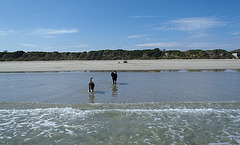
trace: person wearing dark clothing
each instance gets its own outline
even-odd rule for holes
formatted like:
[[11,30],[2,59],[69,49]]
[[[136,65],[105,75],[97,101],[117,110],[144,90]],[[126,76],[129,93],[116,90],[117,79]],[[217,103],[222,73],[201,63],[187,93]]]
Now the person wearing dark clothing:
[[113,84],[116,84],[117,78],[117,72],[115,71],[111,73],[112,78],[113,82]]
[[94,89],[95,85],[92,80],[94,78],[90,78],[89,88],[89,92],[94,92]]

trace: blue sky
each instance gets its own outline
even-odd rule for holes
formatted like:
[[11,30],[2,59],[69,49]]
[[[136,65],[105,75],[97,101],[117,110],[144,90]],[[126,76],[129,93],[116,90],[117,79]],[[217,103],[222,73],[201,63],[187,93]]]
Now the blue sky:
[[0,0],[0,51],[8,50],[9,51],[16,51],[20,50],[27,51],[43,51],[76,52],[111,49],[112,50],[120,49],[129,50],[138,49],[140,50],[157,48],[169,50],[179,50],[200,49],[204,50],[221,49],[230,50],[240,49],[240,0]]

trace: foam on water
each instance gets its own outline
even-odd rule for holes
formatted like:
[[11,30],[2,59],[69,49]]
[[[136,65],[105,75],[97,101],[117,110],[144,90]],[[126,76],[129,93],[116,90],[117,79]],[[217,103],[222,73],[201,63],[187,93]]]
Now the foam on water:
[[229,107],[221,107],[217,104],[218,107],[206,108],[201,107],[197,108],[193,108],[194,105],[190,105],[185,102],[185,107],[178,105],[179,107],[173,107],[173,104],[162,104],[163,108],[155,106],[161,106],[160,104],[149,103],[145,104],[135,104],[135,106],[131,108],[134,104],[114,104],[103,104],[85,105],[56,108],[11,109],[1,109],[0,112],[1,117],[0,122],[0,144],[73,144],[109,144],[113,143],[128,144],[175,144],[179,143],[188,144],[240,144],[240,108],[236,108],[236,103],[222,103]]

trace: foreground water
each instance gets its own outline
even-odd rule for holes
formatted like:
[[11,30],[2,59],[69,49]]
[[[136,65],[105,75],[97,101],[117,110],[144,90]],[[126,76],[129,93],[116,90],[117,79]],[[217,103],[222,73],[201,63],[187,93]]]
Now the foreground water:
[[[180,71],[176,72],[162,72],[158,73],[148,72],[118,72],[119,78],[117,85],[112,85],[109,72],[72,72],[50,73],[16,73],[0,74],[1,83],[0,84],[0,144],[240,144],[240,92],[239,88],[240,84],[240,73],[236,71],[210,72],[193,72]],[[90,77],[93,77],[96,84],[96,93],[87,93],[87,85]]]

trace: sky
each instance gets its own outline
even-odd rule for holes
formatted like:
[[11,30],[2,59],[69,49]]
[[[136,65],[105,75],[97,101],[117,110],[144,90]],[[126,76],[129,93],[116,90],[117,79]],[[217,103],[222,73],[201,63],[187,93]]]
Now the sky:
[[64,52],[77,52],[103,50],[109,49],[112,50],[120,49],[129,50],[138,50],[159,48],[159,49],[184,51],[192,49],[200,49],[204,50],[223,49],[230,51],[240,49],[240,0],[0,0],[0,52],[7,51],[12,52],[21,50],[26,52],[37,51],[44,51],[51,52],[55,51]]

